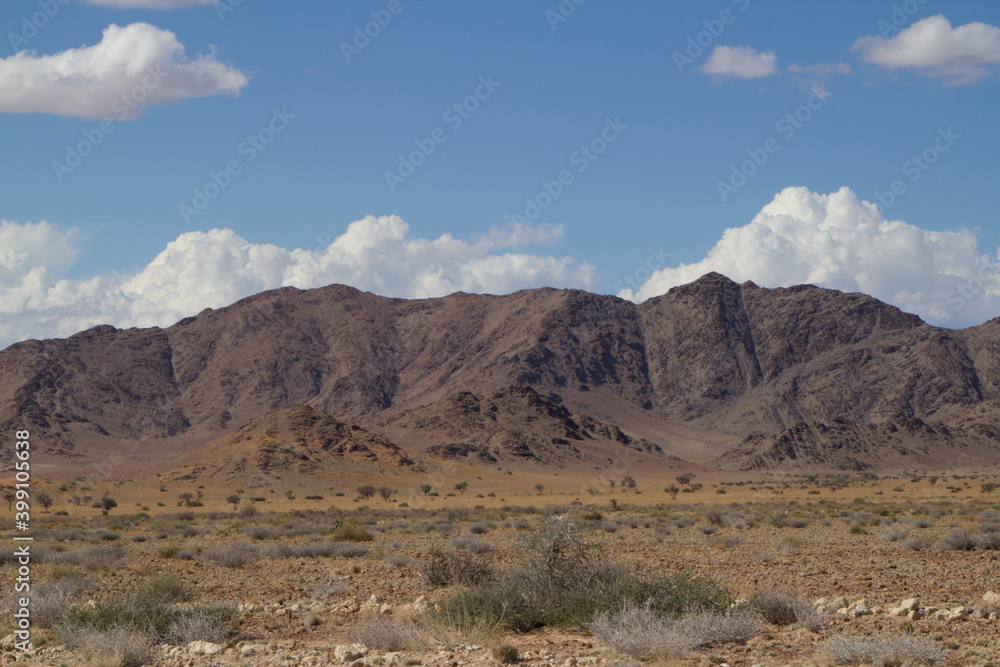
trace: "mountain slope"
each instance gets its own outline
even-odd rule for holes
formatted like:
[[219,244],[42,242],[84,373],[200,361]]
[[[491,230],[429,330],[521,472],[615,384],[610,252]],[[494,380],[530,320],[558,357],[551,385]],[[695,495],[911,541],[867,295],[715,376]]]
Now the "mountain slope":
[[[1000,425],[1000,319],[962,331],[939,329],[870,297],[805,286],[769,290],[712,274],[638,305],[617,298],[571,290],[536,289],[503,296],[456,294],[437,299],[408,300],[384,298],[339,285],[310,290],[286,288],[260,294],[219,310],[208,310],[168,328],[118,330],[104,325],[63,340],[27,341],[0,351],[0,429],[30,428],[37,437],[36,453],[53,460],[100,458],[111,444],[170,440],[182,448],[218,437],[268,411],[304,404],[367,427],[463,391],[486,397],[512,385],[529,385],[541,396],[556,394],[567,410],[620,424],[624,431],[664,445],[655,435],[685,426],[706,432],[706,452],[686,451],[683,458],[718,457],[717,443],[740,442],[740,460],[747,462],[773,445],[772,438],[842,419],[865,428],[862,446],[874,451],[893,444],[885,430],[866,428],[917,419],[934,430],[973,434],[989,447]],[[819,454],[798,459],[804,464],[830,462]]]
[[443,458],[477,460],[484,463],[529,466],[541,464],[556,468],[605,465],[608,460],[644,454],[680,461],[665,454],[659,446],[647,440],[628,436],[618,426],[596,420],[586,415],[572,413],[564,406],[540,395],[528,385],[513,385],[488,396],[462,392],[419,408],[409,410],[381,425],[378,430],[395,441]]
[[312,476],[328,478],[348,470],[361,473],[411,466],[415,463],[397,446],[382,437],[307,406],[296,406],[269,412],[255,419],[232,434],[212,441],[170,462],[170,470],[163,475],[163,481],[186,481],[262,479],[266,476]]

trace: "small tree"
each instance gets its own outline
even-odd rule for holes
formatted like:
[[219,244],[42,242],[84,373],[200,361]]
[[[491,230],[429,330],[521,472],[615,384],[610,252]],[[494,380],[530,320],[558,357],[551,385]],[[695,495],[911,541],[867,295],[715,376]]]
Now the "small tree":
[[939,476],[929,476],[928,480],[932,488],[933,488],[940,478]]
[[12,489],[5,489],[3,493],[3,499],[7,501],[8,503],[9,510],[12,510],[13,503],[16,498],[16,492]]
[[981,492],[988,495],[998,488],[1000,488],[1000,484],[993,482],[989,482],[981,485]]
[[455,484],[454,489],[464,494],[465,491],[467,490],[468,484],[467,482],[462,482]]
[[190,504],[194,497],[194,494],[188,492],[184,492],[179,494],[179,498],[184,505],[190,505]]
[[53,504],[53,499],[47,493],[41,492],[36,497],[37,502],[43,507],[45,512],[47,513],[49,509]]
[[630,476],[626,475],[622,480],[621,486],[626,490],[626,494],[635,489],[637,485],[634,479]]
[[687,485],[691,483],[691,480],[696,476],[692,473],[688,472],[683,474],[676,477],[676,481],[682,485]]
[[241,501],[241,496],[235,493],[230,495],[226,497],[226,502],[231,503],[233,506],[234,511],[236,511]]
[[365,485],[357,487],[357,491],[360,497],[368,499],[375,495],[376,491],[375,487],[371,485]]
[[616,484],[616,480],[612,478],[607,481],[612,492],[614,491]]
[[290,490],[286,490],[285,495],[286,495],[286,499],[290,500],[294,500],[295,496],[292,490],[288,489]]
[[102,510],[102,514],[107,515],[110,510],[117,506],[117,502],[112,498],[105,494],[101,499],[99,505]]
[[534,487],[534,489],[539,493],[537,494],[541,495],[545,488],[543,484],[539,483],[537,483]]
[[433,488],[431,484],[427,483],[424,483],[420,485],[420,489],[425,496],[429,494],[432,489]]
[[378,492],[382,499],[387,502],[390,500],[393,495],[397,493],[397,490],[391,487],[387,486],[382,486],[378,488]]
[[676,484],[671,484],[665,488],[666,492],[671,495],[672,500],[675,500],[678,493],[679,493],[680,489]]

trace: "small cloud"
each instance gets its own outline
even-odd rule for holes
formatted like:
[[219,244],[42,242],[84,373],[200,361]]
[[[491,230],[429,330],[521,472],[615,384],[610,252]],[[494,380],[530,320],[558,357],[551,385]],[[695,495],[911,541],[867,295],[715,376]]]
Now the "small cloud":
[[943,79],[947,85],[972,85],[995,74],[993,67],[1000,63],[1000,28],[980,22],[972,22],[953,28],[944,15],[936,15],[916,22],[892,37],[874,36],[861,37],[852,45],[852,50],[858,52],[860,61],[890,70],[914,69],[922,76]]
[[85,0],[85,4],[93,5],[117,9],[140,9],[163,10],[196,6],[213,5],[217,0]]
[[121,120],[135,120],[144,108],[178,100],[222,93],[237,94],[249,81],[246,74],[217,60],[214,53],[191,60],[185,56],[185,49],[173,32],[157,28],[147,23],[134,23],[124,27],[113,24],[104,30],[101,43],[38,57],[34,52],[22,51],[0,61],[0,113],[42,113],[85,118],[117,118]]
[[705,64],[699,68],[703,73],[717,77],[758,78],[773,76],[779,73],[776,63],[775,51],[759,52],[750,47],[744,46],[734,47],[718,45],[714,49]]
[[825,82],[833,75],[847,75],[854,72],[848,63],[818,63],[810,66],[790,65],[787,69],[793,83],[805,90],[814,92],[818,89],[824,89]]
[[788,73],[799,74],[814,74],[823,75],[840,74],[844,75],[852,73],[852,69],[848,63],[834,63],[826,64],[821,62],[811,66],[790,65],[788,68]]

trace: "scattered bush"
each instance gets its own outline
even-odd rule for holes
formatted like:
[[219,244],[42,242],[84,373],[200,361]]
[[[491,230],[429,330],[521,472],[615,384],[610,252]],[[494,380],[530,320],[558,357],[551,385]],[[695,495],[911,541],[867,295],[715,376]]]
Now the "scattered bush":
[[410,622],[398,620],[389,616],[375,615],[364,616],[357,622],[353,634],[357,641],[368,647],[385,652],[394,652],[420,649],[427,643],[423,641],[417,626]]
[[648,605],[627,604],[619,612],[604,612],[597,614],[589,627],[594,634],[605,644],[623,653],[642,659],[653,657],[683,657],[693,649],[712,643],[743,642],[760,632],[760,623],[756,617],[744,611],[725,613],[695,612],[673,617],[659,615]]
[[949,550],[970,551],[975,549],[976,545],[975,541],[968,531],[959,528],[952,531],[941,539],[939,543],[939,547],[944,550]]
[[107,544],[105,545],[99,545],[83,551],[79,554],[78,559],[79,563],[88,570],[109,569],[118,564],[125,555],[125,548],[120,544]]
[[429,584],[434,587],[442,587],[454,584],[465,586],[480,586],[492,581],[495,575],[491,566],[488,562],[476,559],[468,554],[451,553],[435,548],[430,551],[427,557],[424,573]]
[[152,577],[140,588],[136,595],[141,600],[157,603],[171,603],[188,601],[194,596],[176,575],[170,574],[165,574]]
[[217,562],[226,567],[233,568],[240,568],[247,564],[256,560],[260,555],[259,549],[255,546],[246,542],[237,542],[229,545],[219,550],[208,552],[207,557]]
[[598,613],[611,609],[621,609],[625,604],[646,605],[658,615],[676,616],[691,608],[720,612],[729,606],[729,594],[711,579],[692,576],[685,572],[666,577],[653,578],[636,575],[624,566],[594,560],[588,553],[591,546],[581,541],[572,523],[556,521],[535,533],[528,546],[530,558],[494,582],[467,589],[440,603],[445,614],[459,616],[465,615],[482,622],[501,624],[511,630],[522,632],[543,626],[581,627],[591,622]]
[[70,630],[66,628],[59,633],[63,640],[89,659],[90,664],[99,665],[114,665],[118,667],[138,667],[152,663],[156,654],[156,640],[148,634],[124,627],[117,627],[101,631],[91,628]]
[[837,665],[883,665],[887,667],[901,667],[905,665],[931,665],[944,658],[944,653],[935,646],[924,641],[905,636],[879,637],[868,637],[848,636],[840,634],[833,637],[826,641],[820,650],[820,655]]
[[372,541],[374,537],[371,532],[359,525],[355,524],[344,524],[337,529],[333,534],[333,538],[338,541],[359,542],[365,542]]
[[764,621],[773,625],[785,626],[797,623],[813,631],[818,631],[825,622],[825,616],[816,610],[815,606],[802,596],[780,591],[763,591],[755,594],[747,604],[748,608],[758,613]]

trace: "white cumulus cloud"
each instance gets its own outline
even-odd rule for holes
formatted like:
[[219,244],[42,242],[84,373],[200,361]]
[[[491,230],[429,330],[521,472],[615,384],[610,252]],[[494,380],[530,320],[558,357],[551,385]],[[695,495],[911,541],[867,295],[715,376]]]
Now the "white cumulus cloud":
[[339,282],[387,296],[413,298],[438,297],[457,291],[481,293],[507,293],[521,289],[544,286],[592,289],[596,283],[595,267],[564,257],[517,251],[521,246],[558,242],[562,237],[561,227],[512,225],[466,241],[447,234],[434,239],[413,237],[406,222],[396,216],[368,217],[350,224],[342,235],[318,242],[316,248],[291,250],[274,245],[250,243],[230,229],[183,233],[136,275],[113,274],[78,280],[57,279],[76,256],[77,231],[61,231],[46,223],[20,225],[4,222],[0,229],[0,301],[0,348],[28,337],[62,337],[103,322],[117,326],[166,326],[208,307],[217,308],[262,291],[288,285],[306,289]]
[[705,63],[699,68],[703,73],[717,77],[756,78],[768,77],[779,73],[776,63],[776,56],[773,51],[759,52],[749,46],[733,46],[717,45]]
[[945,79],[945,83],[951,85],[971,85],[994,74],[994,67],[1000,63],[1000,28],[980,22],[972,22],[955,27],[943,15],[936,15],[916,22],[889,39],[878,35],[859,38],[852,47],[862,61],[889,70],[914,69],[923,76]]
[[123,27],[113,24],[104,30],[102,39],[98,44],[41,56],[26,50],[0,60],[0,113],[43,113],[86,118],[115,118],[119,120],[135,120],[144,108],[178,100],[222,93],[237,94],[249,82],[246,74],[217,60],[214,53],[189,59],[175,33],[144,23],[134,23]]
[[118,9],[146,9],[159,10],[179,8],[203,5],[211,5],[219,0],[85,0],[86,4],[101,6]]
[[977,324],[1000,315],[1000,271],[997,249],[981,252],[973,230],[929,231],[899,220],[886,220],[874,204],[861,200],[847,187],[830,194],[817,194],[801,186],[783,189],[746,226],[725,229],[721,238],[701,261],[657,270],[639,289],[620,292],[621,297],[639,301],[662,294],[677,285],[686,284],[714,270],[738,282],[751,281],[765,287],[811,284],[847,292],[863,292],[915,314],[931,323],[955,328]]

